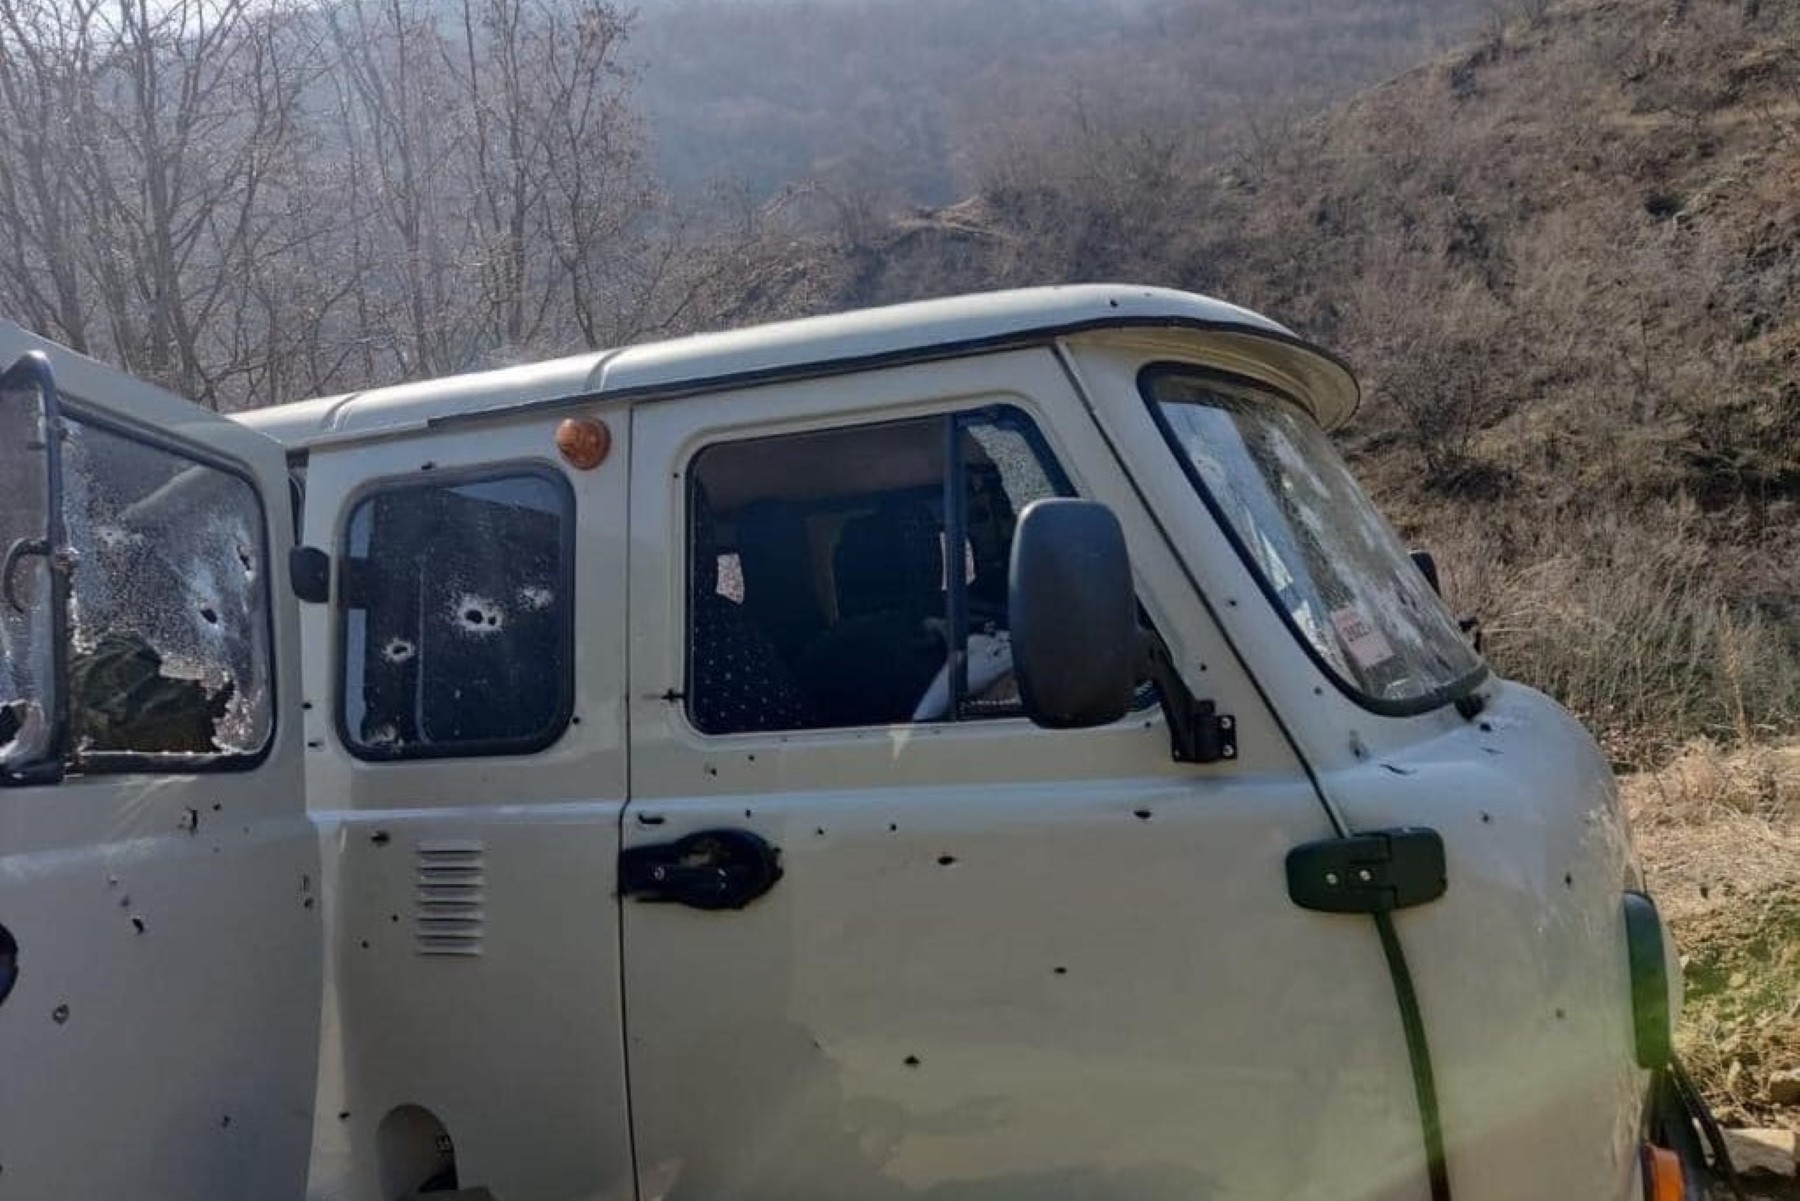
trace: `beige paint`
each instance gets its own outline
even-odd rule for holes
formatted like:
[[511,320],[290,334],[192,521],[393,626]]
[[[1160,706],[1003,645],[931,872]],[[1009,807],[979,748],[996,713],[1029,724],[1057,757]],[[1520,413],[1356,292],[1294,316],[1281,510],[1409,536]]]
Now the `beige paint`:
[[[254,770],[221,774],[127,774],[72,778],[57,786],[0,789],[0,917],[21,943],[19,984],[0,1011],[0,1198],[22,1201],[135,1196],[213,1201],[249,1197],[295,1201],[301,1196],[309,1140],[318,1025],[320,918],[317,844],[303,807],[297,624],[292,606],[276,605],[277,717],[270,756]],[[284,564],[291,539],[283,455],[269,439],[8,326],[0,326],[0,361],[9,364],[28,348],[50,354],[66,407],[137,427],[165,443],[202,449],[250,473],[265,495],[269,560]]]
[[[1135,394],[1135,370],[1153,357],[1201,360],[1293,389],[1329,424],[1356,403],[1349,375],[1242,309],[1154,289],[1070,288],[940,302],[711,336],[289,406],[232,425],[61,352],[65,386],[84,400],[246,463],[264,484],[277,553],[287,538],[280,452],[252,427],[309,450],[305,541],[337,553],[346,509],[368,481],[521,460],[555,465],[555,422],[585,412],[610,423],[615,449],[597,471],[563,473],[578,496],[576,725],[537,756],[370,765],[347,754],[335,730],[337,634],[330,606],[277,606],[282,700],[273,755],[247,776],[119,778],[0,792],[0,915],[25,945],[25,977],[0,1019],[0,1198],[155,1196],[201,1201],[299,1197],[325,1201],[388,1201],[378,1147],[384,1117],[429,1109],[453,1137],[463,1186],[509,1201],[687,1198],[1304,1198],[1409,1201],[1426,1195],[1417,1114],[1391,985],[1367,919],[1306,914],[1285,898],[1282,856],[1332,827],[1433,824],[1451,846],[1451,893],[1398,919],[1432,1039],[1458,1201],[1637,1196],[1633,1154],[1645,1080],[1631,1065],[1619,899],[1631,857],[1604,762],[1568,716],[1529,690],[1497,685],[1483,725],[1446,710],[1408,719],[1374,717],[1324,682],[1190,490]],[[715,442],[938,413],[1000,401],[1030,412],[1082,494],[1110,505],[1124,525],[1142,598],[1193,690],[1238,718],[1243,754],[1229,764],[1174,765],[1159,714],[1055,735],[1022,721],[702,738],[663,695],[683,681],[682,472],[697,449]],[[781,848],[787,875],[767,897],[737,914],[628,903],[614,897],[618,851],[713,826],[755,829]],[[985,354],[725,391],[683,381],[893,353],[1107,318],[1205,321],[1231,328],[1104,330]],[[445,862],[480,870],[480,954],[420,955],[412,926],[421,878]],[[149,937],[132,936],[107,877],[157,906]],[[183,834],[178,815],[205,802],[235,818]],[[0,330],[0,359],[28,343]]]

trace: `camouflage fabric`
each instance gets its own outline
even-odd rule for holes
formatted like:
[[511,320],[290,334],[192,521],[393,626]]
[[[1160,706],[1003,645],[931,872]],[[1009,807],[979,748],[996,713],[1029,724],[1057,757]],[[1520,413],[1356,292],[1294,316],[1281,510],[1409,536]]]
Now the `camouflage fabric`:
[[163,657],[140,635],[129,630],[104,634],[93,648],[72,654],[69,672],[72,745],[80,750],[152,753],[214,753],[221,749],[214,740],[215,730],[233,695],[231,684],[210,695],[201,681],[163,675]]

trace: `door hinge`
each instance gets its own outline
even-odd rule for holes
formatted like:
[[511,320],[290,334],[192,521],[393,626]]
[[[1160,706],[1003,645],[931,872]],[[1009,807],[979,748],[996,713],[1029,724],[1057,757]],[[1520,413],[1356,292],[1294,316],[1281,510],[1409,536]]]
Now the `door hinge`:
[[1182,719],[1171,723],[1172,756],[1179,763],[1209,763],[1237,758],[1238,749],[1235,719],[1233,715],[1216,713],[1216,704],[1210,700],[1190,700],[1184,707],[1186,711]]
[[1367,832],[1304,844],[1289,851],[1286,861],[1289,898],[1300,907],[1321,912],[1375,914],[1413,907],[1434,901],[1446,893],[1447,883],[1444,843],[1438,832],[1430,828],[1412,827]]

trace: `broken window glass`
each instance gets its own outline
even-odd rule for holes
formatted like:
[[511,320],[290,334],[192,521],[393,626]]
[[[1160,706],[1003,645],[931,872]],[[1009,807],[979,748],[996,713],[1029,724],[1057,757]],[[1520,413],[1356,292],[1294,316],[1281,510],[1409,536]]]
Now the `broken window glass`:
[[519,471],[473,479],[441,479],[384,489],[359,501],[349,516],[340,593],[343,610],[343,732],[352,751],[369,759],[471,754],[527,753],[551,744],[567,722],[572,703],[573,613],[571,597],[573,499],[564,480],[540,471]]
[[76,757],[103,768],[108,754],[253,757],[266,746],[272,725],[269,600],[262,505],[252,483],[230,471],[79,419],[66,416],[62,454],[64,520],[75,557],[71,594],[68,672],[71,750]]
[[1287,397],[1245,382],[1170,366],[1146,374],[1144,387],[1170,442],[1235,537],[1243,555],[1282,614],[1315,655],[1350,693],[1380,704],[1412,709],[1440,702],[1484,669],[1476,652],[1317,424]]
[[10,376],[0,384],[0,553],[5,558],[0,581],[0,768],[17,769],[43,757],[49,746],[53,656],[52,601],[48,549],[50,492],[44,432],[43,397],[38,387]]

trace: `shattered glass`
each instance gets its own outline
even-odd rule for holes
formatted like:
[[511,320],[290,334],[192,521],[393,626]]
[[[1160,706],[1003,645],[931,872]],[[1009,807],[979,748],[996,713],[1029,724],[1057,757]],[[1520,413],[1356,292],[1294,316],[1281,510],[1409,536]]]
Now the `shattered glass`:
[[72,743],[76,754],[255,754],[266,744],[272,724],[267,580],[261,504],[252,485],[232,473],[75,419],[67,419],[63,455],[64,517],[77,558],[72,580],[69,669]]
[[1344,683],[1365,696],[1390,703],[1419,700],[1465,680],[1481,666],[1476,652],[1317,424],[1283,396],[1211,377],[1172,372],[1155,375],[1147,386],[1179,452],[1185,456],[1235,532],[1246,555],[1297,630]]
[[51,586],[48,561],[42,554],[8,554],[47,537],[48,495],[47,462],[42,434],[40,397],[35,389],[9,389],[0,393],[0,553],[13,561],[0,606],[0,766],[18,767],[41,756],[48,736],[52,657]]
[[559,731],[568,707],[572,613],[566,593],[568,494],[558,481],[539,474],[517,474],[464,483],[424,483],[386,490],[359,501],[350,515],[342,592],[344,608],[343,723],[351,745],[377,757],[420,756],[478,749],[490,753],[541,743]]

